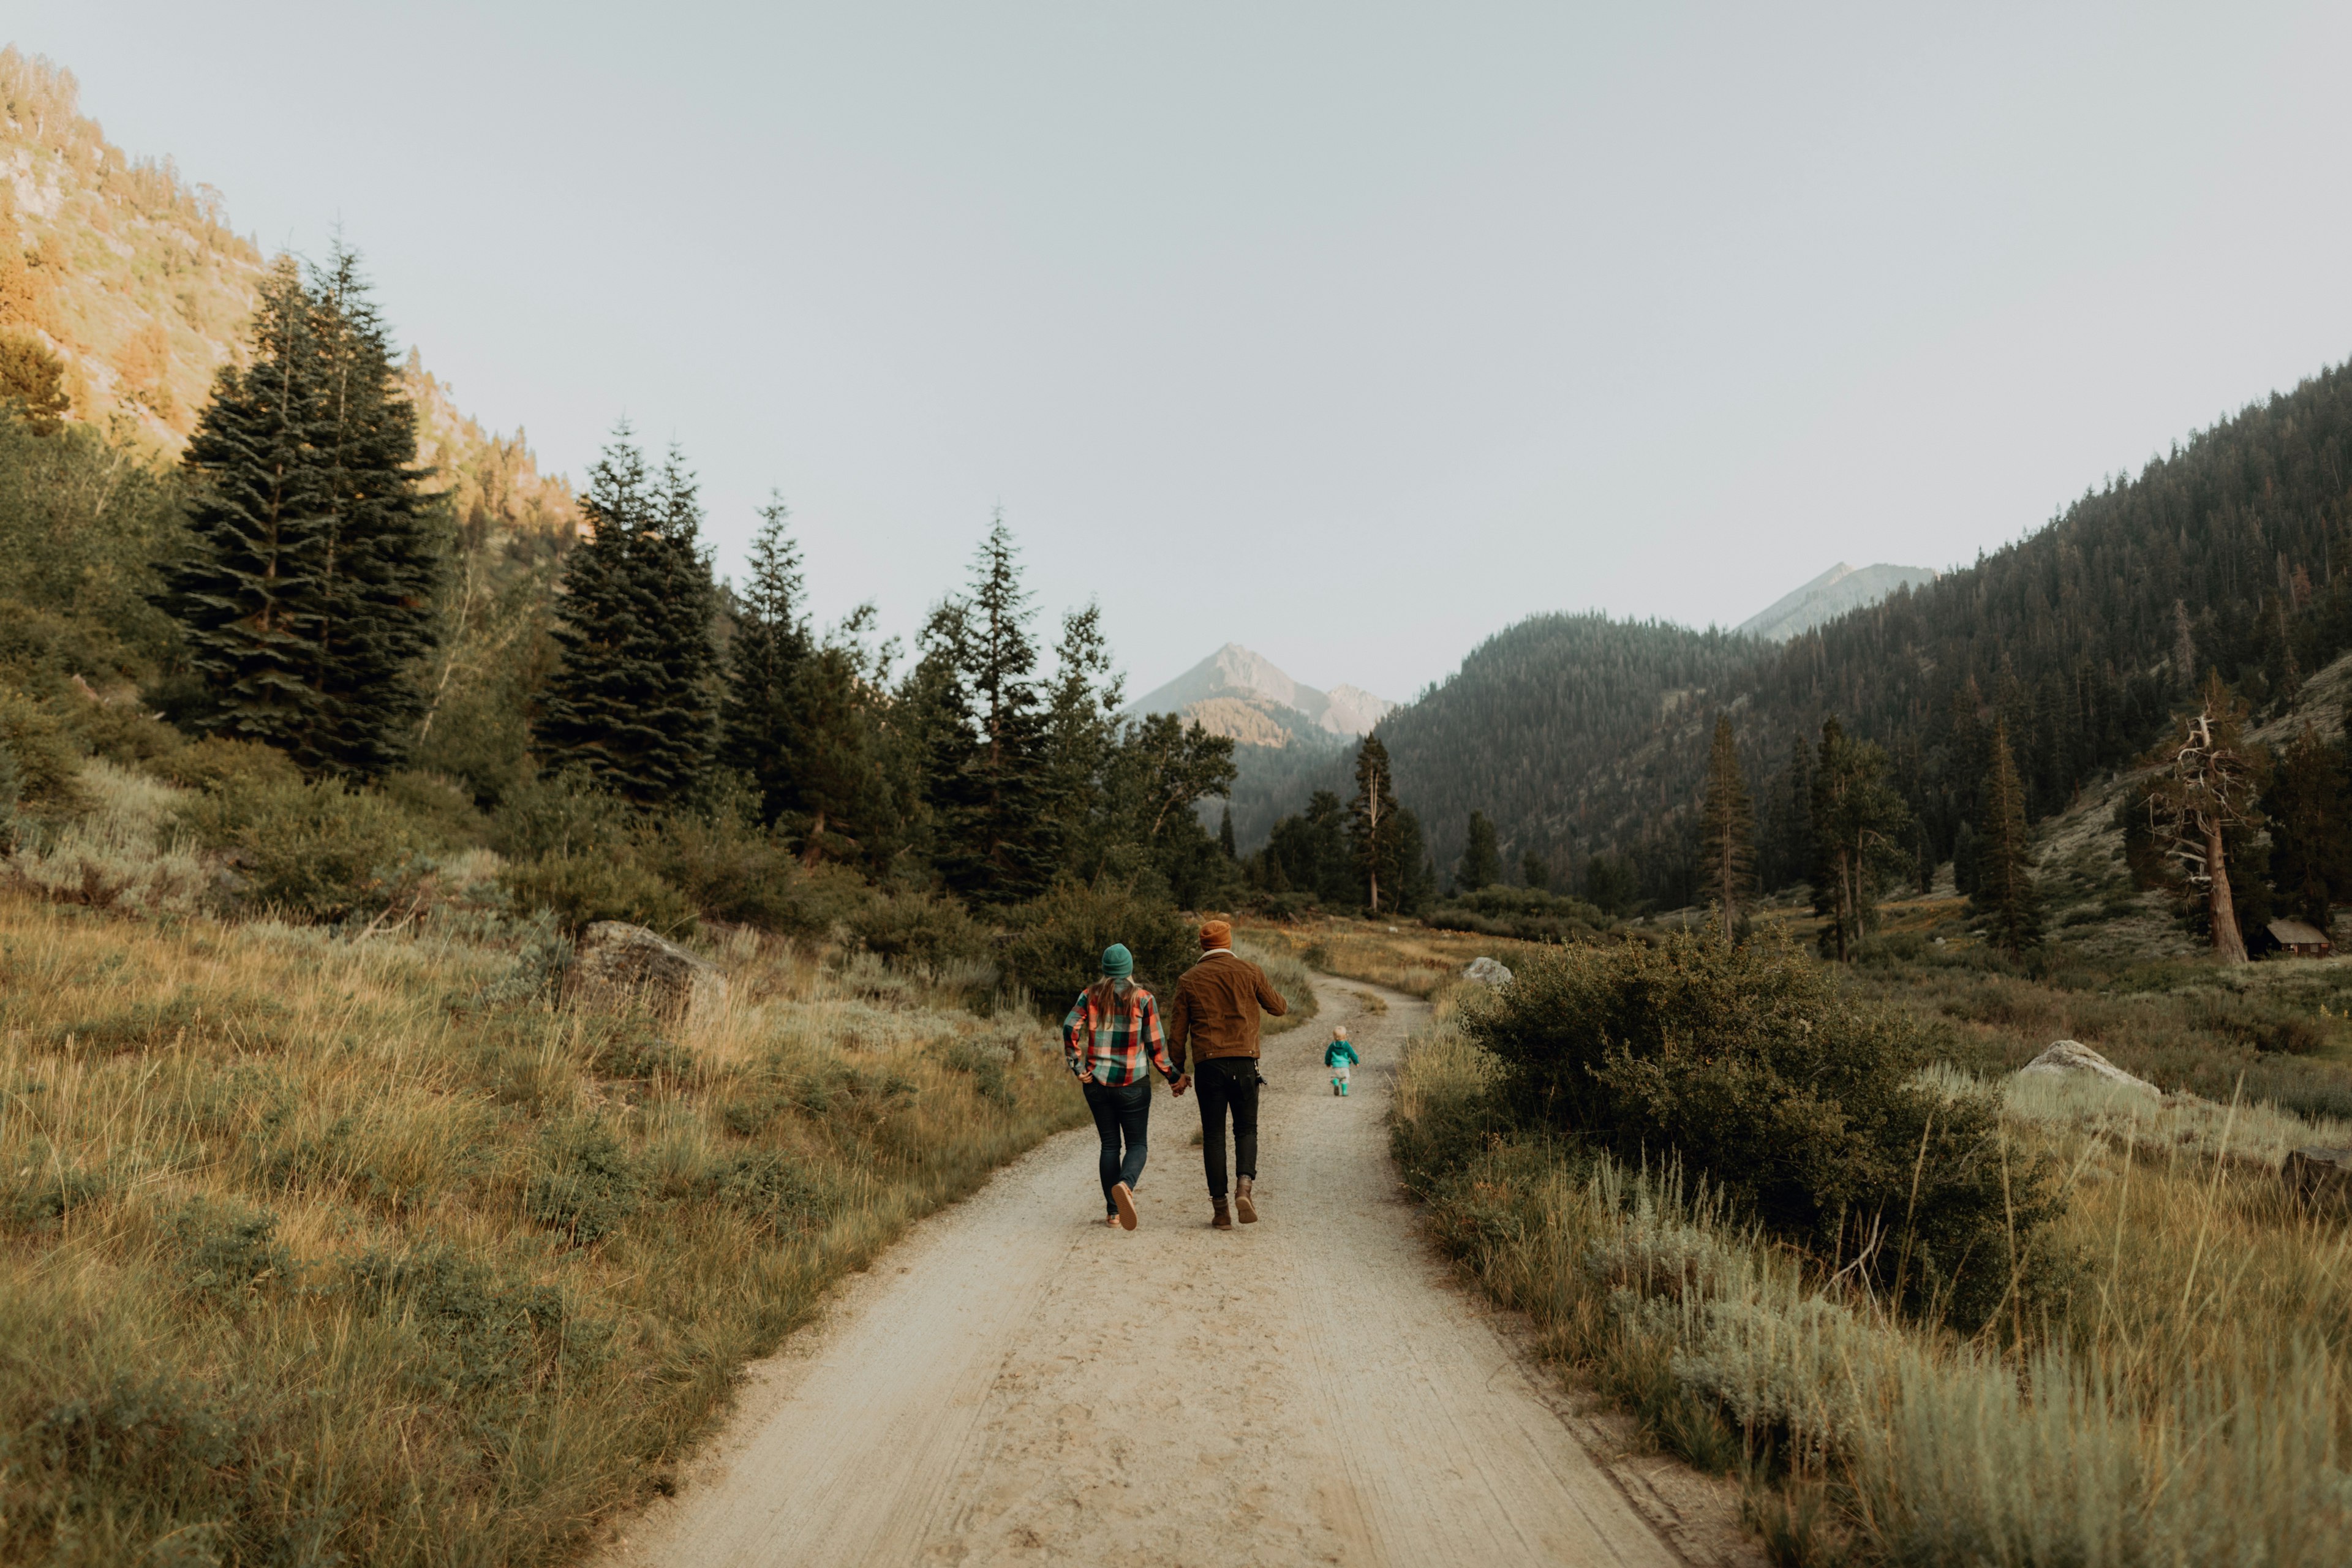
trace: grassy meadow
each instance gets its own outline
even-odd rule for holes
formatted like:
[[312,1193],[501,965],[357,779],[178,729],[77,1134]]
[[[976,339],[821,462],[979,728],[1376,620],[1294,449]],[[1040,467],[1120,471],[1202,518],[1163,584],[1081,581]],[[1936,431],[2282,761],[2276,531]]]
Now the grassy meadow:
[[[869,954],[737,932],[704,942],[731,981],[726,1011],[677,1028],[560,1010],[549,988],[562,949],[548,926],[449,911],[373,933],[174,914],[167,863],[147,919],[72,901],[67,841],[33,858],[0,900],[0,1561],[83,1564],[240,1563],[528,1563],[568,1559],[601,1521],[665,1486],[669,1467],[719,1414],[738,1369],[808,1317],[827,1285],[1045,1134],[1084,1121],[1049,1030],[1018,1009],[978,1016],[963,980],[890,968]],[[109,847],[79,846],[104,872]]]

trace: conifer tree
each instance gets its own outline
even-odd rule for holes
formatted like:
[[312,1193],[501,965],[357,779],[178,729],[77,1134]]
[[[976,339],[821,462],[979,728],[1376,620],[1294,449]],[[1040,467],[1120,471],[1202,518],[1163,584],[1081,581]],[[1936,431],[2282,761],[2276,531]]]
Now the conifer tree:
[[1238,858],[1231,806],[1229,801],[1222,810],[1218,839],[1221,852],[1227,861],[1237,861]]
[[2042,935],[2042,910],[2034,878],[2023,788],[2009,742],[2005,722],[1997,721],[1988,749],[1990,763],[1982,791],[1982,830],[1977,840],[1971,912],[1983,919],[1997,945],[2014,955],[2038,944]]
[[1740,903],[1749,891],[1754,859],[1753,816],[1729,715],[1719,714],[1715,728],[1701,825],[1702,875],[1707,896],[1716,908],[1719,934],[1727,944],[1733,940],[1738,922]]
[[433,604],[448,543],[440,510],[420,489],[428,473],[417,468],[415,412],[402,392],[388,334],[360,276],[358,256],[339,244],[313,281],[312,305],[321,380],[315,459],[322,468],[327,531],[316,685],[321,695],[320,723],[297,759],[313,767],[363,777],[380,776],[406,760],[425,692],[410,676],[436,645]]
[[678,801],[699,786],[713,750],[717,655],[711,633],[716,595],[698,536],[701,515],[693,478],[674,450],[656,481],[624,424],[593,468],[581,507],[592,534],[567,561],[556,638],[563,656],[544,693],[538,735],[551,764],[583,766],[604,786],[640,805]]
[[1364,879],[1369,908],[1377,915],[1382,909],[1381,878],[1387,873],[1393,891],[1402,879],[1396,857],[1399,832],[1398,807],[1387,750],[1377,734],[1367,735],[1360,746],[1356,769],[1357,793],[1349,808],[1349,837],[1353,858]]
[[1864,934],[1875,924],[1881,879],[1907,861],[1904,842],[1910,823],[1906,805],[1885,780],[1886,756],[1875,743],[1850,740],[1834,716],[1824,722],[1812,783],[1812,831],[1817,861],[1813,878],[1814,910],[1826,918],[1820,942],[1824,955],[1850,961]]
[[1521,880],[1526,887],[1538,891],[1549,891],[1550,881],[1550,871],[1549,863],[1538,850],[1528,849],[1523,854],[1521,865]]
[[935,863],[950,889],[991,902],[1019,902],[1043,889],[1053,874],[1055,852],[1045,703],[1034,675],[1038,654],[1028,630],[1031,596],[1021,584],[1016,546],[1000,513],[975,558],[971,593],[937,609],[925,633],[930,689],[930,792],[939,837]]
[[258,289],[250,365],[224,367],[183,461],[193,482],[186,555],[170,574],[162,604],[179,624],[197,691],[185,717],[193,728],[278,746],[309,770],[369,776],[394,768],[405,754],[424,694],[407,677],[433,643],[432,599],[443,554],[436,510],[421,490],[413,410],[399,392],[386,334],[360,279],[356,256],[341,248],[307,281],[290,258],[280,259]]
[[2326,933],[2330,927],[2333,904],[2352,900],[2352,811],[2343,763],[2336,748],[2322,743],[2307,721],[2284,751],[2264,805],[2271,826],[2270,875],[2272,886],[2290,914]]
[[1465,847],[1456,874],[1456,885],[1462,891],[1474,892],[1502,879],[1501,863],[1495,827],[1483,811],[1473,811],[1468,819],[1465,834]]
[[[761,820],[773,826],[781,816],[803,813],[801,780],[810,760],[800,721],[811,696],[804,689],[813,647],[805,616],[800,551],[787,532],[789,511],[778,498],[759,511],[762,521],[751,547],[748,576],[738,605],[729,653],[726,686],[720,706],[720,761],[744,774],[760,794]],[[819,821],[813,830],[820,839],[825,828]]]

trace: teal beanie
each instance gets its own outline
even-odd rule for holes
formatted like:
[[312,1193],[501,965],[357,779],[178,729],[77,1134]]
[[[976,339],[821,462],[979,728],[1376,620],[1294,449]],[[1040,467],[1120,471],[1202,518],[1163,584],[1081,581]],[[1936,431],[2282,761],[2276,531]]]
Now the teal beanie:
[[1132,956],[1126,945],[1114,943],[1104,951],[1101,961],[1102,972],[1108,977],[1116,979],[1130,976],[1135,966]]

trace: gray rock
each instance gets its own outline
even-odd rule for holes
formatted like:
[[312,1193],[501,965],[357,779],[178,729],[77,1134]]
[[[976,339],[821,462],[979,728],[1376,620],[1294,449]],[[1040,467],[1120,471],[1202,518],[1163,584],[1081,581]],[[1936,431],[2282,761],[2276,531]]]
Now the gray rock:
[[2282,1180],[2291,1196],[2302,1203],[2344,1206],[2352,1196],[2352,1149],[2305,1147],[2289,1151],[2282,1168]]
[[1514,978],[1513,971],[1495,958],[1482,955],[1470,963],[1464,973],[1466,979],[1496,989],[1511,983]]
[[618,1012],[637,1005],[660,1016],[680,1022],[724,1005],[728,989],[726,980],[714,965],[642,926],[616,921],[592,923],[582,936],[564,984],[564,999],[576,1008]]
[[2160,1100],[2162,1092],[2154,1085],[2115,1066],[2099,1053],[2074,1040],[2061,1040],[2054,1043],[2018,1072],[2018,1077],[2044,1076],[2065,1078],[2087,1076]]

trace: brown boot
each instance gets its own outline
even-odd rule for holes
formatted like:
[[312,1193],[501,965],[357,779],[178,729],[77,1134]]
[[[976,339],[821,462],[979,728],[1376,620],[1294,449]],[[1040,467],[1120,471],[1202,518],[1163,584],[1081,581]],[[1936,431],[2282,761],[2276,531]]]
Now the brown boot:
[[1258,1216],[1255,1206],[1253,1192],[1254,1177],[1239,1177],[1237,1181],[1234,1195],[1234,1206],[1240,1223],[1246,1225],[1256,1223]]
[[1234,1226],[1226,1197],[1220,1195],[1213,1196],[1213,1211],[1212,1224],[1213,1229],[1228,1230]]

